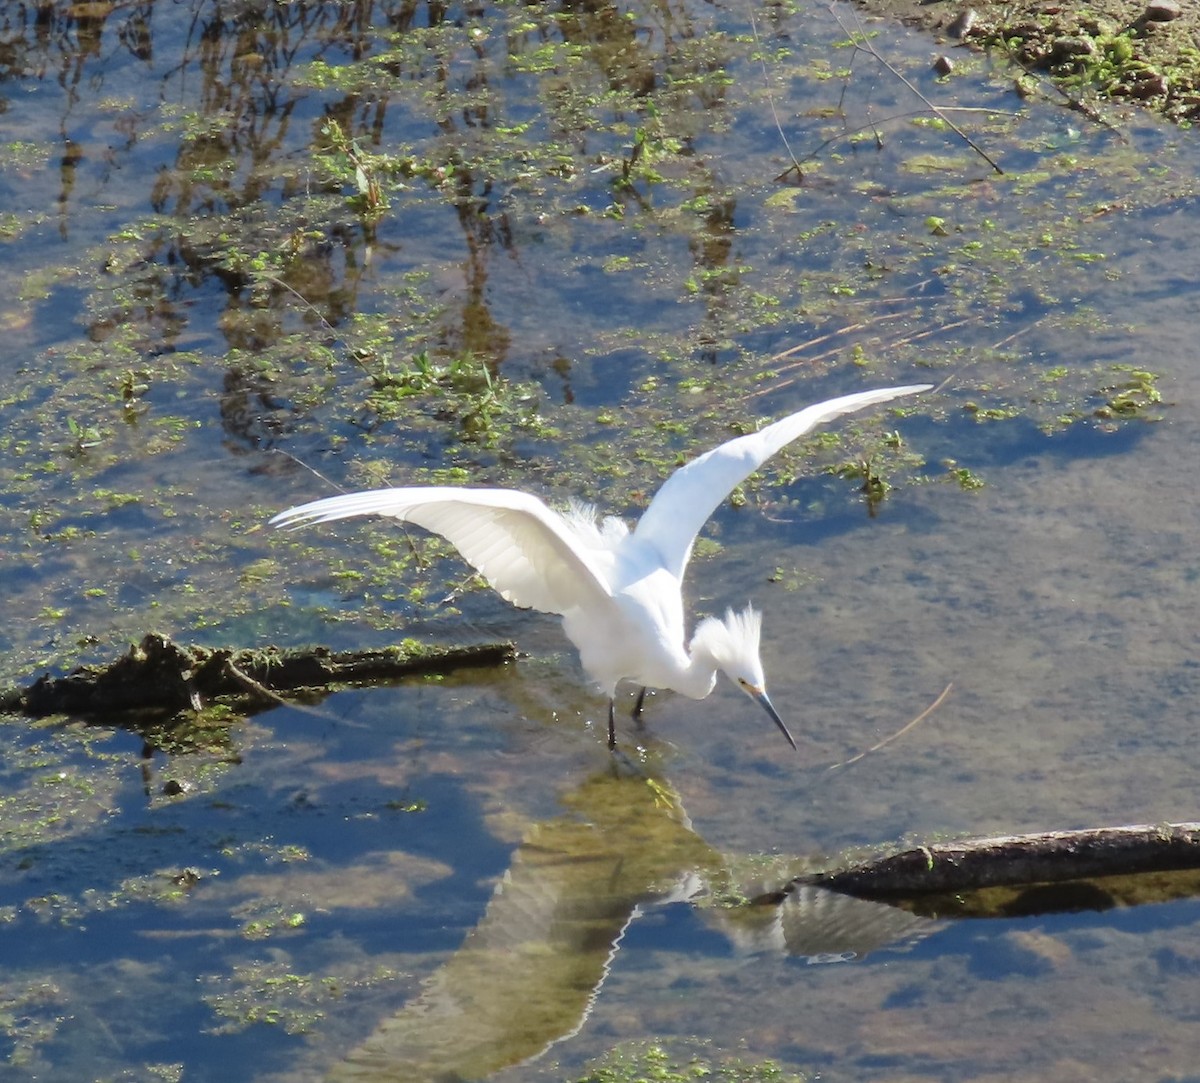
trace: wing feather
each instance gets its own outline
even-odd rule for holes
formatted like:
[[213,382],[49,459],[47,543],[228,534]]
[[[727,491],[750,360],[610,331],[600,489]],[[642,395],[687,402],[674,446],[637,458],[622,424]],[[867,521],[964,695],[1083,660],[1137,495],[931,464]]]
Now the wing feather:
[[439,487],[408,487],[354,493],[320,500],[286,510],[269,521],[275,527],[291,527],[371,514],[388,516],[414,524],[446,538],[501,596],[515,605],[560,614],[595,601],[598,596],[611,597],[608,578],[599,553],[583,544],[565,519],[534,496],[516,490]]
[[824,422],[869,406],[929,389],[932,385],[920,384],[872,390],[835,398],[808,407],[753,433],[733,439],[702,455],[673,473],[655,496],[637,525],[634,534],[636,540],[654,546],[671,572],[681,580],[698,531],[731,491],[785,446]]

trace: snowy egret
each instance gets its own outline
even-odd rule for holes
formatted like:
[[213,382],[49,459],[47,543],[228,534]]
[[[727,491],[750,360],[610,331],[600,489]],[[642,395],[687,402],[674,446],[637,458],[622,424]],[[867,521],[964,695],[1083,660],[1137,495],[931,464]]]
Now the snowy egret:
[[608,745],[615,748],[614,699],[621,681],[678,692],[698,700],[710,694],[720,670],[761,705],[795,750],[795,742],[767,695],[760,651],[761,614],[752,607],[701,620],[687,646],[681,584],[699,529],[730,492],[782,448],[826,420],[931,388],[921,384],[865,391],[814,404],[753,433],[730,440],[675,471],[657,493],[632,532],[620,518],[597,519],[596,508],[576,501],[560,514],[529,493],[497,488],[407,487],[352,493],[307,503],[277,514],[270,522],[277,528],[377,513],[412,523],[446,538],[501,596],[516,606],[561,615],[565,634],[577,648],[585,674],[608,698]]

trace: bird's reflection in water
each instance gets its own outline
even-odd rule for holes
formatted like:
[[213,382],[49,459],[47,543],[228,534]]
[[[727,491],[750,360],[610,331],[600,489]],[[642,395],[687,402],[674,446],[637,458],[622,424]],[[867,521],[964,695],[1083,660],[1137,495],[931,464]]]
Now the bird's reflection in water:
[[[628,927],[645,908],[703,895],[706,883],[726,881],[726,861],[695,833],[673,789],[654,777],[625,767],[596,774],[563,798],[564,814],[533,826],[518,847],[481,920],[451,959],[427,980],[421,993],[375,1030],[330,1076],[336,1080],[405,1081],[479,1080],[503,1068],[533,1059],[583,1027]],[[704,909],[704,921],[721,930],[740,949],[796,952],[810,957],[857,955],[933,926],[930,921],[886,907],[807,889],[790,893],[779,905]]]

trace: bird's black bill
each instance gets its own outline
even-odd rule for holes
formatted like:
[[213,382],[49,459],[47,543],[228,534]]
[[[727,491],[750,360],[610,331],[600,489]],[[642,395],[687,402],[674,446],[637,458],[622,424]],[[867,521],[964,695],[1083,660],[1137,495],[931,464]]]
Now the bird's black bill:
[[787,727],[773,706],[765,691],[753,696],[756,700],[764,709],[775,723],[793,749],[798,750],[795,742]]

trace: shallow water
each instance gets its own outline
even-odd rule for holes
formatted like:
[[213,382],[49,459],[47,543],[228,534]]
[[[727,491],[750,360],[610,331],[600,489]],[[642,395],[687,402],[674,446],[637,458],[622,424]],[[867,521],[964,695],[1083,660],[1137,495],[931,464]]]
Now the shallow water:
[[[12,721],[2,735],[0,1074],[15,1079],[579,1078],[595,1057],[653,1038],[717,1062],[736,1055],[826,1080],[1188,1078],[1200,1052],[1191,1000],[1200,954],[1193,901],[1003,921],[932,922],[816,897],[767,922],[714,904],[734,890],[769,887],[844,850],[916,839],[1193,818],[1197,508],[1186,487],[1200,423],[1194,350],[1197,163],[1190,136],[1121,116],[1122,138],[1046,101],[1020,102],[1001,66],[976,57],[946,86],[925,73],[936,46],[919,35],[873,23],[874,44],[933,97],[991,110],[956,116],[1009,170],[1003,180],[943,130],[892,118],[921,107],[863,53],[834,47],[847,33],[821,4],[751,21],[740,7],[456,11],[442,24],[426,9],[292,6],[293,24],[198,6],[150,10],[148,53],[135,16],[97,8],[57,14],[51,35],[9,24],[25,51],[3,82],[9,150],[0,196],[7,233],[0,575],[10,615],[1,631],[7,679],[111,653],[152,626],[199,642],[376,644],[406,633],[455,642],[516,638],[526,655],[505,670],[336,694],[311,709],[281,708],[240,723],[204,751],[154,749],[128,728]],[[615,765],[602,745],[603,705],[585,689],[554,618],[509,610],[431,548],[411,563],[392,529],[352,524],[281,539],[257,529],[272,511],[331,490],[302,463],[345,486],[464,477],[585,495],[633,515],[673,463],[746,424],[837,392],[919,378],[948,382],[904,417],[836,427],[854,435],[789,456],[741,508],[719,511],[691,573],[691,602],[705,613],[752,598],[766,609],[764,659],[774,699],[802,745],[795,757],[753,705],[723,685],[703,703],[656,695]],[[328,114],[345,119],[361,145],[454,165],[460,181],[387,173],[391,205],[374,217],[347,208],[354,172],[331,183],[314,133]],[[495,413],[472,372],[439,375],[435,394],[382,404],[369,377],[423,350],[446,366],[467,349],[496,383]],[[366,88],[325,82],[309,62],[382,53],[387,23],[404,31]],[[853,481],[820,472],[871,453],[896,486],[871,517]],[[1129,374],[1117,364],[1154,372],[1166,405],[1096,417]],[[948,701],[903,739],[838,772],[828,769],[900,729],[951,684]],[[772,180],[790,165],[771,108],[799,157],[822,146],[802,187]],[[653,170],[615,186],[640,126]],[[898,429],[912,460],[884,447],[883,429]],[[559,140],[559,173],[539,155]]]

